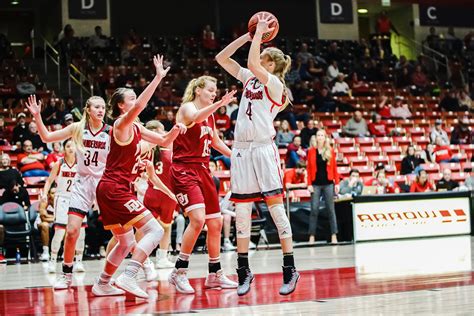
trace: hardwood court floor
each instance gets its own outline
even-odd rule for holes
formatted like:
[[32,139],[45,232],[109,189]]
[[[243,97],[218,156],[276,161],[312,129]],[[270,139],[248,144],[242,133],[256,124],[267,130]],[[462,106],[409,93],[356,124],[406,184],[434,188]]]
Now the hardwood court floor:
[[[234,290],[204,290],[204,279],[207,268],[207,256],[199,254],[192,256],[189,276],[196,291],[194,295],[177,294],[166,280],[169,270],[161,270],[157,281],[140,283],[151,296],[148,300],[137,300],[128,296],[99,298],[92,295],[91,286],[104,261],[85,261],[87,273],[75,274],[73,289],[53,292],[51,285],[56,276],[45,273],[46,264],[0,265],[0,315],[103,315],[157,313],[184,313],[218,315],[320,315],[347,314],[355,315],[406,314],[462,314],[469,315],[474,313],[474,281],[472,269],[472,240],[470,236],[453,237],[365,243],[353,245],[295,248],[295,257],[301,277],[297,290],[289,296],[279,296],[278,291],[281,284],[281,254],[279,250],[252,251],[250,258],[251,267],[256,276],[251,292],[243,297],[238,297]],[[222,264],[227,273],[235,279],[235,253],[222,253]]]

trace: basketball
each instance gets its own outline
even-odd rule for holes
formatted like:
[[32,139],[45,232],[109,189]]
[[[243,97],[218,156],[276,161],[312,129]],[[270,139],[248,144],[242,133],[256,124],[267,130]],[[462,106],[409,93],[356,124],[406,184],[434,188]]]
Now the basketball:
[[248,23],[248,30],[252,38],[255,33],[258,22],[258,16],[259,14],[263,14],[266,16],[271,16],[275,21],[270,24],[270,27],[274,27],[274,29],[272,32],[268,32],[264,34],[263,33],[262,40],[263,43],[268,42],[274,39],[278,33],[279,29],[279,23],[277,19],[272,13],[265,11],[262,11],[255,13],[250,19]]

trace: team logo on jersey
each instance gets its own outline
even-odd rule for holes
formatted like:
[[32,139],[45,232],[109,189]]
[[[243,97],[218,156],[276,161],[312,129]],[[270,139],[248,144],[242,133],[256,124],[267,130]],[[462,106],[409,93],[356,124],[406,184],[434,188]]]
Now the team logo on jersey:
[[239,151],[236,156],[237,157],[242,157]]
[[200,138],[202,138],[204,136],[208,135],[212,135],[213,131],[213,129],[209,126],[201,126],[201,133]]
[[181,204],[179,205],[186,206],[189,202],[188,195],[186,194],[180,193],[176,195],[177,201]]
[[123,205],[131,212],[135,212],[139,211],[144,208],[144,207],[140,201],[131,199]]

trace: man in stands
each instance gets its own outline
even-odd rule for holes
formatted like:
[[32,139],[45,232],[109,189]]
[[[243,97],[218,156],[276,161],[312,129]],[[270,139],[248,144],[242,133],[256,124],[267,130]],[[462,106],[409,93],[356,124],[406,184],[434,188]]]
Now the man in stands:
[[18,159],[20,170],[24,177],[45,176],[49,176],[49,172],[45,171],[45,167],[43,163],[44,159],[44,155],[38,152],[34,152],[33,149],[32,142],[29,140],[25,140],[22,147],[23,151],[18,155]]
[[15,179],[8,184],[7,183],[6,188],[0,200],[0,205],[9,202],[13,202],[18,204],[22,206],[25,210],[29,208],[31,204],[29,198],[28,191],[19,183]]
[[443,171],[443,175],[442,179],[439,180],[436,185],[437,191],[451,191],[459,187],[459,183],[451,179],[452,174],[450,169],[446,167]]
[[472,144],[474,139],[471,131],[469,127],[470,122],[468,117],[463,117],[461,121],[455,126],[451,134],[451,144]]
[[360,178],[359,170],[355,169],[351,169],[349,177],[340,182],[340,186],[338,195],[340,196],[338,197],[352,197],[357,196],[361,194],[363,189],[363,184]]
[[19,148],[23,142],[24,140],[28,138],[29,134],[28,127],[26,123],[26,114],[22,112],[19,112],[17,116],[17,124],[13,130],[13,144],[16,144]]
[[437,137],[441,137],[441,138],[445,144],[449,143],[449,139],[447,134],[445,130],[443,130],[442,125],[442,121],[441,119],[437,119],[435,122],[434,128],[431,131],[430,135],[430,139],[432,143],[435,143]]
[[368,136],[370,135],[367,124],[360,111],[356,111],[351,119],[348,120],[345,125],[342,129],[345,136],[356,137],[363,137]]
[[300,161],[296,164],[296,168],[286,171],[284,177],[284,181],[285,187],[286,189],[307,188],[307,177],[306,164],[304,161]]
[[379,137],[384,137],[388,135],[388,131],[385,122],[381,120],[381,115],[377,113],[374,113],[372,117],[372,122],[368,125],[369,131],[372,136]]
[[453,155],[448,144],[444,143],[441,137],[437,137],[436,140],[436,146],[433,154],[435,158],[436,163],[451,162],[458,162],[460,161],[456,158],[452,158]]

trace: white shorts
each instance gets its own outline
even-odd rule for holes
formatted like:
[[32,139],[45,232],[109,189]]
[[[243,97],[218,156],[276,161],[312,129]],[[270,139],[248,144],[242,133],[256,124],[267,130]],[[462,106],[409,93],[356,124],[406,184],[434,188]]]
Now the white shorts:
[[[67,226],[68,218],[68,212],[70,204],[70,197],[58,196],[57,197],[56,195],[54,204],[55,214],[55,218],[54,220],[55,228],[64,228]],[[87,226],[87,216],[84,216],[82,226]]]
[[282,175],[278,150],[273,142],[264,143],[248,142],[233,142],[231,161],[231,189],[232,193],[231,200],[237,202],[248,202],[257,201],[274,197],[282,196],[283,192]]
[[100,179],[92,176],[84,176],[76,175],[74,184],[71,193],[70,198],[69,209],[68,214],[72,214],[84,217],[96,202],[96,190],[98,183]]

